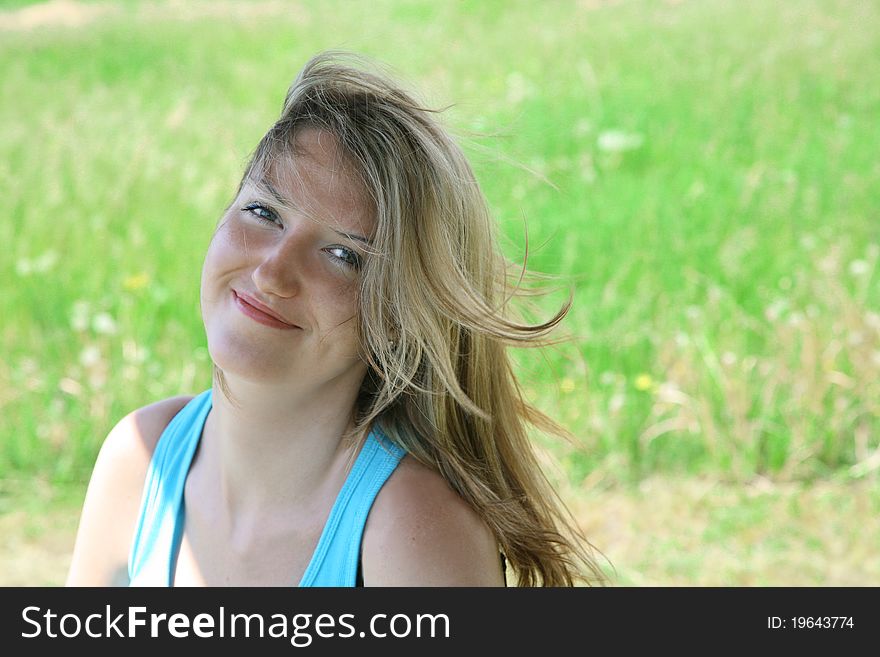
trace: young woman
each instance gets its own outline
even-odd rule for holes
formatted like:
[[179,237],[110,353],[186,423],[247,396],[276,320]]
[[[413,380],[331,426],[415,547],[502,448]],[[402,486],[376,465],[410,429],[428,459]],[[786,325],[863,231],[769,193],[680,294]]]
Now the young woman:
[[537,345],[566,315],[568,304],[547,322],[532,326],[515,317],[508,301],[523,290],[497,247],[487,205],[463,153],[432,115],[394,82],[366,68],[355,58],[326,52],[308,62],[287,93],[281,116],[259,143],[209,246],[201,278],[201,309],[215,374],[212,388],[196,396],[169,398],[135,411],[116,424],[101,449],[87,493],[68,579],[68,585],[499,586],[506,584],[555,586],[603,580],[589,549],[539,469],[526,431],[529,424],[562,435],[565,431],[523,400],[506,350],[510,345]]

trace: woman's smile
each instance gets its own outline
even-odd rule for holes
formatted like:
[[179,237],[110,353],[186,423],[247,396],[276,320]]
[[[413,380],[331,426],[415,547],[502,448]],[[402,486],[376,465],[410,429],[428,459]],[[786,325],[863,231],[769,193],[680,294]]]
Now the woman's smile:
[[268,312],[255,300],[245,295],[241,295],[233,289],[232,294],[236,305],[242,313],[257,322],[263,325],[284,330],[289,330],[300,329],[300,327],[286,322]]

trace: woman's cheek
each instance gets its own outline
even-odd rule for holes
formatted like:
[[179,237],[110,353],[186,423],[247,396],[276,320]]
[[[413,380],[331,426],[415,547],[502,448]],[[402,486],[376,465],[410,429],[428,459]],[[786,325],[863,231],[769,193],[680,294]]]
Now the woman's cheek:
[[234,268],[241,257],[241,246],[243,242],[241,228],[233,226],[230,222],[224,222],[215,233],[207,251],[205,269],[215,273]]
[[203,316],[208,306],[214,302],[219,294],[222,283],[222,275],[229,267],[230,257],[232,250],[229,244],[228,231],[221,225],[215,233],[207,249],[202,269],[200,293]]

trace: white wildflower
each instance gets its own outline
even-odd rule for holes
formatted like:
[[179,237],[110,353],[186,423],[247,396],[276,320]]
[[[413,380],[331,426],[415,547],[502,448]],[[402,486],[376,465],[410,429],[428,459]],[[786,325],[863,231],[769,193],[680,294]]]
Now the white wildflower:
[[644,143],[644,137],[638,133],[628,132],[621,130],[606,130],[599,134],[597,143],[599,150],[605,152],[616,153],[638,149]]
[[573,132],[575,137],[582,137],[587,135],[593,130],[593,126],[590,120],[585,118],[581,118],[575,123]]
[[58,253],[50,249],[33,260],[32,267],[34,273],[45,273],[52,269],[58,260]]
[[32,271],[32,265],[29,259],[23,258],[16,261],[15,271],[18,276],[23,277],[30,275]]
[[765,310],[765,316],[768,321],[775,322],[779,319],[788,308],[788,301],[784,299],[776,299]]
[[869,263],[864,260],[859,259],[851,262],[849,266],[849,273],[854,276],[862,276],[869,272],[870,268]]
[[800,244],[802,248],[808,251],[812,250],[816,247],[817,241],[815,237],[811,234],[807,234],[800,238]]
[[89,368],[97,364],[101,359],[100,349],[94,345],[88,345],[81,353],[79,359],[81,364],[86,367]]
[[117,331],[117,327],[116,323],[110,315],[104,312],[96,314],[92,320],[92,328],[96,333],[104,335],[114,335]]
[[534,86],[522,73],[514,72],[507,76],[507,100],[510,104],[514,105],[518,104],[530,96],[534,94]]

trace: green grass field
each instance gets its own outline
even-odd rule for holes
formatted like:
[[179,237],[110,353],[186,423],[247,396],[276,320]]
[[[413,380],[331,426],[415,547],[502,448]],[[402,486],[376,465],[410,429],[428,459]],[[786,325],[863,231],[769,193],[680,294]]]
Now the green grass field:
[[[619,490],[631,519],[668,517],[645,531],[669,532],[650,548],[628,533],[602,534],[596,507],[578,517],[612,544],[655,550],[662,563],[648,566],[648,555],[605,550],[629,583],[785,584],[798,577],[777,565],[789,555],[821,554],[846,577],[830,577],[826,568],[801,569],[797,583],[880,583],[876,546],[880,533],[880,162],[880,5],[859,0],[659,0],[552,2],[60,2],[36,3],[0,2],[0,178],[6,210],[0,226],[0,483],[0,513],[9,523],[36,480],[79,501],[100,443],[113,423],[128,411],[165,396],[201,391],[210,385],[210,367],[197,305],[201,261],[217,219],[234,191],[248,154],[276,117],[288,84],[309,55],[326,48],[354,49],[388,64],[436,107],[447,106],[445,121],[462,138],[500,223],[509,257],[522,260],[528,228],[529,266],[574,285],[574,306],[565,325],[573,340],[547,351],[515,355],[531,399],[578,436],[575,446],[540,441],[572,506],[614,503],[604,496]],[[754,495],[722,495],[733,519],[692,535],[681,525],[706,480],[735,490],[786,490],[785,501],[756,519]],[[795,538],[762,542],[769,555],[742,571],[715,572],[713,546],[753,540],[748,527],[771,525],[783,517]],[[663,481],[680,495],[660,511],[640,491],[645,481]],[[799,537],[834,536],[845,548],[827,548],[821,537],[804,547]],[[560,292],[542,304],[548,314],[566,297]],[[810,508],[839,509],[833,521]],[[700,563],[674,567],[683,553]]]

